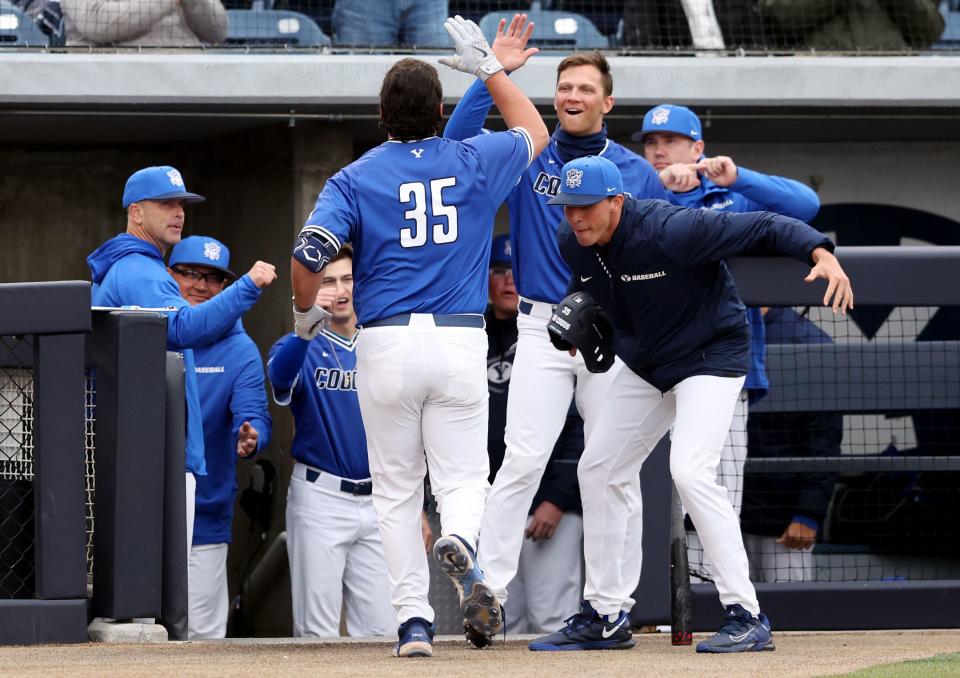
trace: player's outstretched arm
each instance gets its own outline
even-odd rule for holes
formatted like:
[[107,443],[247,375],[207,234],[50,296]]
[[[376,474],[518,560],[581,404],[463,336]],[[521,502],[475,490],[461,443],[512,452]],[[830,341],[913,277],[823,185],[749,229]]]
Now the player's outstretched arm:
[[530,135],[534,150],[534,156],[538,155],[548,143],[549,136],[542,118],[534,105],[505,74],[502,66],[477,25],[473,22],[458,16],[447,19],[444,26],[454,43],[456,54],[451,57],[443,57],[438,60],[449,67],[478,76],[486,85],[498,109],[509,127],[523,127]]
[[832,306],[834,313],[840,312],[846,315],[846,310],[854,308],[854,297],[851,282],[843,270],[837,258],[827,248],[819,247],[812,251],[811,258],[815,264],[809,273],[805,278],[805,282],[812,282],[817,279],[827,280],[828,284],[823,300],[824,306]]

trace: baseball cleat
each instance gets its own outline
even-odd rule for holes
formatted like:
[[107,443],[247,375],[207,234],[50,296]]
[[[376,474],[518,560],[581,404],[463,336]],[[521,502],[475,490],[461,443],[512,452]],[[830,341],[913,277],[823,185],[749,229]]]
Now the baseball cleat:
[[477,630],[465,620],[464,623],[464,635],[467,641],[476,648],[481,649],[493,644],[493,637],[485,635]]
[[549,635],[538,638],[528,644],[528,648],[533,651],[567,651],[590,650],[627,649],[634,647],[635,643],[632,637],[631,625],[628,616],[622,610],[613,620],[609,619],[610,615],[599,615],[589,603],[583,600],[580,612],[567,619],[564,627]]
[[[483,574],[477,563],[473,549],[463,539],[456,535],[450,535],[439,538],[434,545],[434,557],[445,574],[450,578],[457,590],[465,624],[470,626],[478,634],[489,637],[495,636],[502,627],[502,611],[498,600],[493,590],[483,582]],[[466,636],[473,642],[470,635]]]
[[414,617],[401,624],[398,630],[398,641],[395,646],[393,653],[395,657],[405,658],[414,657],[432,657],[432,642],[435,631],[435,626],[418,617]]
[[739,604],[734,604],[726,607],[724,623],[718,632],[706,640],[699,643],[696,648],[697,653],[724,653],[766,651],[776,650],[772,638],[770,622],[762,612],[756,618]]

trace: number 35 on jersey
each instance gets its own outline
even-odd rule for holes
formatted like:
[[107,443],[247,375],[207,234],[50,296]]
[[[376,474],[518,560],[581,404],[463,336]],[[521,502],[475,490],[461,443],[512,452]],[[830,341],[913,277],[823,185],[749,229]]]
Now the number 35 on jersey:
[[400,231],[400,245],[405,248],[415,248],[424,246],[430,237],[435,244],[447,244],[456,241],[458,236],[458,215],[456,206],[444,204],[443,189],[457,185],[455,176],[431,180],[428,186],[422,182],[412,182],[404,183],[399,186],[399,200],[402,205],[411,205],[404,213],[404,217],[414,225],[402,227]]

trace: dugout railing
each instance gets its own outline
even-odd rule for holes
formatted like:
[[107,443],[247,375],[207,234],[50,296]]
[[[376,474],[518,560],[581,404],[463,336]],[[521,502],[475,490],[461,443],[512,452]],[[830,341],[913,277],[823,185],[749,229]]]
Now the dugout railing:
[[[926,413],[960,414],[960,342],[951,337],[938,341],[919,341],[907,332],[902,336],[875,336],[827,343],[767,345],[767,370],[772,384],[768,396],[750,409],[751,413],[840,413],[853,418],[879,416],[882,420]],[[822,580],[755,584],[761,607],[781,630],[823,629],[948,628],[957,626],[955,610],[960,606],[960,582],[955,565],[957,552],[952,528],[939,523],[927,513],[922,521],[907,524],[908,528],[930,531],[938,557],[926,559],[921,549],[911,556],[912,568],[854,567],[842,581]],[[960,247],[840,247],[837,254],[853,282],[857,307],[950,308],[960,306]],[[743,476],[762,480],[765,474],[875,474],[900,481],[895,491],[901,504],[923,502],[922,492],[908,486],[921,475],[940,474],[941,496],[949,502],[939,521],[947,524],[958,507],[960,460],[956,431],[941,430],[939,445],[920,444],[911,449],[876,449],[867,444],[857,453],[826,457],[790,456],[746,460]],[[668,481],[668,444],[664,440],[641,471],[644,503],[644,568],[632,617],[636,626],[670,624],[669,545],[670,485]],[[809,269],[797,261],[776,258],[746,257],[728,261],[745,304],[755,306],[815,308],[822,306],[823,284],[806,285],[802,280]],[[715,586],[692,579],[693,630],[715,629],[721,611]],[[836,554],[859,549],[856,557],[861,564],[871,557],[870,548],[849,546],[857,541],[857,524],[869,528],[876,524],[866,520],[848,524],[840,544],[818,544],[813,551],[829,553],[822,558],[840,558]],[[931,323],[934,313],[923,314],[917,326]],[[909,535],[911,544],[922,543],[922,534]],[[831,505],[833,515],[839,498],[835,492]],[[860,572],[876,569],[876,576],[862,576]]]
[[186,637],[186,555],[183,434],[184,430],[183,362],[179,355],[166,352],[166,319],[162,314],[121,311],[91,311],[88,281],[0,284],[0,550],[0,644],[63,643],[87,641],[87,623],[94,617],[117,619],[155,617],[165,624],[172,639]]

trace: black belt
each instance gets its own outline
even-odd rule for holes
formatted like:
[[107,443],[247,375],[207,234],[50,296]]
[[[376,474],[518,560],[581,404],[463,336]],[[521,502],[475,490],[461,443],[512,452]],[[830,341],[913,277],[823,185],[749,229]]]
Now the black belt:
[[[361,496],[372,495],[372,481],[366,481],[356,482],[344,479],[340,480],[340,491],[351,494]],[[315,482],[320,476],[322,472],[307,468],[305,472],[305,480],[311,483]]]
[[[432,318],[435,325],[439,327],[455,327],[484,328],[484,318],[482,315],[470,314],[433,314]],[[407,313],[363,323],[363,328],[393,326],[409,326],[412,314]]]

